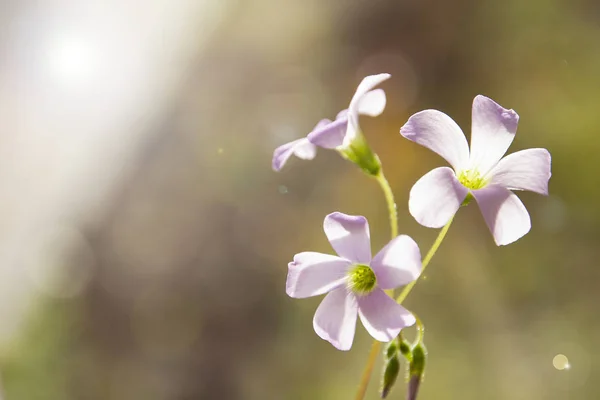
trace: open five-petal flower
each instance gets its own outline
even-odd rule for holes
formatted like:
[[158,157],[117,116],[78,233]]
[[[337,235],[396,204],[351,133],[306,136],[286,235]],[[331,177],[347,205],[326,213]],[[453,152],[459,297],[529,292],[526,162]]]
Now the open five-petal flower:
[[473,100],[471,146],[470,150],[461,128],[447,115],[437,110],[426,110],[414,114],[400,130],[402,136],[428,148],[446,159],[453,168],[442,167],[432,170],[415,183],[410,193],[409,204],[410,213],[422,225],[434,228],[442,227],[448,222],[468,196],[472,195],[476,200],[497,245],[505,245],[513,242],[525,235],[530,230],[531,224],[529,214],[521,201],[511,190],[527,190],[546,195],[551,174],[551,155],[546,149],[538,148],[519,151],[502,158],[512,142],[516,133],[519,117],[513,109],[505,109],[487,97],[479,95]]
[[385,91],[373,88],[389,78],[389,74],[383,73],[365,77],[361,82],[351,100],[349,107],[339,112],[334,121],[327,119],[322,119],[305,138],[295,140],[279,147],[273,152],[272,167],[275,171],[279,171],[285,164],[292,154],[302,159],[313,159],[316,153],[316,147],[339,150],[343,155],[360,137],[361,133],[358,121],[361,114],[375,117],[381,114],[385,108],[386,102]]
[[413,315],[387,295],[384,290],[408,284],[418,278],[421,270],[421,258],[418,246],[409,236],[401,235],[389,242],[375,257],[371,256],[369,225],[366,218],[335,212],[325,217],[324,230],[328,239],[338,256],[312,252],[303,252],[295,255],[293,261],[289,263],[286,290],[287,294],[294,298],[304,298],[328,293],[316,311],[313,322],[314,329],[319,336],[341,350],[350,350],[354,336],[358,316],[368,332],[377,340],[385,342],[391,340],[397,336],[402,328],[413,325],[416,321]]

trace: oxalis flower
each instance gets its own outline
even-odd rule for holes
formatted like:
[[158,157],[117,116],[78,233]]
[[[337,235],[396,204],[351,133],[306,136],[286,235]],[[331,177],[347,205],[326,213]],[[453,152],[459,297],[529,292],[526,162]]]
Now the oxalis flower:
[[386,73],[364,77],[359,85],[347,109],[343,110],[337,115],[335,120],[324,119],[319,122],[307,137],[295,140],[278,147],[274,152],[272,163],[272,167],[275,171],[279,171],[291,156],[295,155],[299,158],[309,160],[315,158],[317,146],[328,149],[334,149],[340,152],[344,157],[357,164],[369,174],[375,175],[379,172],[381,165],[378,159],[369,148],[359,126],[359,115],[379,116],[385,108],[386,102],[385,92],[381,89],[371,90],[376,86],[391,77]]
[[319,336],[340,350],[350,350],[354,337],[358,315],[366,329],[376,340],[387,342],[396,337],[402,328],[413,325],[416,321],[412,314],[387,295],[384,290],[408,284],[418,278],[421,270],[421,258],[418,246],[409,236],[401,235],[392,240],[373,258],[371,256],[369,227],[366,218],[335,212],[325,217],[324,230],[327,237],[338,256],[312,252],[302,252],[294,256],[294,261],[290,262],[286,285],[286,293],[293,298],[304,298],[328,293],[316,311],[313,321],[314,329]]
[[472,130],[470,151],[463,133],[457,124],[447,115],[437,110],[427,110],[414,114],[400,130],[402,136],[428,148],[446,159],[453,168],[443,167],[437,168],[424,175],[411,189],[409,201],[409,211],[419,223],[427,227],[438,228],[445,225],[462,204],[474,197],[493,236],[497,245],[505,245],[513,242],[525,235],[531,228],[530,216],[523,204],[511,190],[526,190],[548,195],[548,182],[551,175],[551,155],[546,149],[538,148],[519,151],[502,158],[513,140],[516,133],[519,117],[516,112],[502,107],[489,98],[480,95],[474,98],[472,113]]

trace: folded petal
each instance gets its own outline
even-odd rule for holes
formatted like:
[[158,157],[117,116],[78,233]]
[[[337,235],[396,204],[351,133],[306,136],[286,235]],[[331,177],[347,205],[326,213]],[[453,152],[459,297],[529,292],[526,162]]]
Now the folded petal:
[[401,128],[400,133],[402,136],[423,146],[428,148],[441,156],[458,172],[467,166],[469,158],[469,149],[465,136],[460,128],[449,116],[442,112],[435,110],[424,110],[411,116],[405,125]]
[[370,237],[369,225],[365,217],[348,215],[339,212],[335,212],[326,216],[324,222],[324,231],[330,243],[338,255],[354,263],[369,264],[371,260]]
[[377,286],[383,289],[393,289],[400,286],[405,285],[417,279],[421,271],[421,256],[419,248],[415,241],[407,235],[400,235],[390,241],[373,259],[370,265],[374,272],[377,278]]
[[458,180],[453,170],[447,167],[440,167],[429,172],[417,181],[410,191],[409,202],[409,210],[412,216],[422,225],[432,228],[439,228],[445,225],[456,212],[466,197],[468,191]]
[[278,171],[283,167],[292,154],[296,155],[299,158],[307,160],[313,159],[316,154],[316,147],[305,138],[301,138],[283,145],[275,149],[272,161],[272,166],[273,170]]
[[372,337],[379,341],[386,342],[390,341],[396,337],[402,328],[413,325],[416,321],[415,317],[411,313],[388,296],[382,289],[378,288],[366,296],[357,297],[358,301],[358,313],[362,322],[366,329]]
[[358,117],[361,112],[362,113],[375,116],[380,114],[385,106],[385,94],[381,93],[384,91],[368,94],[374,88],[381,83],[392,76],[386,73],[381,74],[368,76],[363,79],[359,85],[350,103],[348,110],[348,124],[344,141],[344,145],[351,143],[356,134],[360,131]]
[[386,97],[385,92],[381,89],[375,89],[364,94],[360,100],[358,107],[358,113],[374,117],[378,116],[384,111],[386,104]]
[[324,120],[320,122],[327,121],[327,123],[317,125],[313,131],[308,134],[307,139],[313,144],[323,148],[334,149],[342,145],[346,131],[348,122],[347,117],[344,115],[334,121]]
[[516,195],[506,188],[499,186],[489,186],[483,189],[472,191],[486,222],[494,238],[497,245],[507,245],[517,240],[526,234],[530,230],[531,226],[530,216],[524,205]]
[[551,176],[551,156],[547,149],[536,148],[519,151],[509,155],[502,159],[490,172],[491,179],[490,184],[503,186],[509,189],[527,190],[546,195],[548,194],[548,182]]
[[288,264],[288,272],[286,284],[286,292],[290,297],[297,298],[304,298],[319,295],[330,291],[345,284],[346,282],[346,274],[351,264],[349,261],[335,256],[314,252],[302,252],[294,256],[294,261]]
[[513,140],[516,133],[519,117],[517,113],[511,109],[505,109],[492,100],[482,95],[477,95],[473,101],[472,116],[471,153],[470,167],[476,169],[484,176],[502,157],[506,152]]
[[318,336],[329,342],[338,349],[346,351],[351,348],[356,328],[357,312],[358,306],[355,295],[344,288],[338,288],[327,295],[321,303],[316,311],[313,321],[313,327]]

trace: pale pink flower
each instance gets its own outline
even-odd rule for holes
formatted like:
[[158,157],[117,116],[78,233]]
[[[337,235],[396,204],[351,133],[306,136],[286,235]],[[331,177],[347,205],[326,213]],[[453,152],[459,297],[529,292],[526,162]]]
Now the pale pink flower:
[[[339,112],[334,121],[327,119],[322,119],[307,136],[282,145],[275,150],[272,161],[272,168],[278,172],[292,155],[302,159],[309,160],[314,158],[316,154],[316,147],[338,150],[343,156],[359,164],[364,164],[364,155],[366,143],[363,139],[359,124],[359,115],[379,116],[385,108],[386,102],[385,92],[381,89],[374,89],[377,85],[390,78],[389,74],[384,73],[365,77],[361,82],[351,100],[349,107]],[[372,160],[365,160],[371,164]]]
[[472,195],[477,202],[497,245],[505,245],[513,242],[525,235],[531,228],[530,216],[523,204],[511,190],[526,190],[548,195],[548,182],[551,175],[551,155],[546,149],[538,148],[519,151],[502,158],[512,142],[516,133],[519,117],[516,112],[502,107],[489,98],[479,95],[473,101],[471,144],[470,150],[461,128],[447,115],[437,110],[426,110],[414,114],[400,130],[402,136],[428,148],[446,159],[453,168],[443,167],[437,168],[424,175],[410,190],[409,211],[419,223],[427,227],[438,228],[445,225],[467,198]]
[[407,284],[417,279],[421,270],[421,258],[418,246],[409,236],[401,235],[393,239],[373,259],[371,255],[369,226],[366,218],[335,212],[325,217],[324,230],[328,239],[338,256],[312,252],[302,252],[294,256],[294,261],[289,263],[286,290],[287,294],[294,298],[304,298],[328,293],[316,311],[313,322],[314,329],[319,336],[341,350],[351,349],[355,331],[358,316],[368,332],[377,340],[384,342],[394,339],[402,328],[415,324],[415,317],[383,291]]

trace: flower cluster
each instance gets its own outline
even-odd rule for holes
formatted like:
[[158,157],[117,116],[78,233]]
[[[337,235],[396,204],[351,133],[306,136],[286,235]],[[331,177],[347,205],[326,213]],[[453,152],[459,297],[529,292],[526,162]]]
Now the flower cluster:
[[[428,148],[443,157],[452,167],[439,167],[427,173],[416,182],[410,192],[408,211],[422,226],[433,228],[447,227],[461,206],[475,199],[497,245],[506,245],[523,237],[530,229],[532,223],[525,207],[512,190],[526,190],[547,195],[551,169],[551,155],[546,149],[527,149],[504,156],[515,136],[519,118],[515,111],[504,108],[489,98],[479,95],[473,100],[471,142],[470,149],[461,128],[447,115],[438,110],[425,110],[412,115],[399,131],[403,137]],[[325,217],[324,231],[337,256],[313,252],[298,252],[288,266],[286,293],[295,299],[327,294],[315,313],[313,324],[316,334],[340,350],[349,350],[352,344],[358,317],[372,338],[386,343],[394,340],[403,328],[415,324],[416,318],[387,294],[403,284],[412,287],[429,260],[422,263],[419,247],[409,236],[401,235],[395,237],[372,258],[369,227],[366,217],[335,212]],[[391,77],[388,73],[365,77],[359,85],[347,109],[340,112],[334,121],[324,119],[305,137],[283,145],[275,150],[271,167],[278,172],[293,154],[302,159],[314,159],[317,147],[335,150],[369,175],[381,180],[383,176],[381,162],[368,145],[359,124],[359,115],[379,116],[387,104],[384,90],[374,88]],[[393,215],[392,225],[397,224]]]

